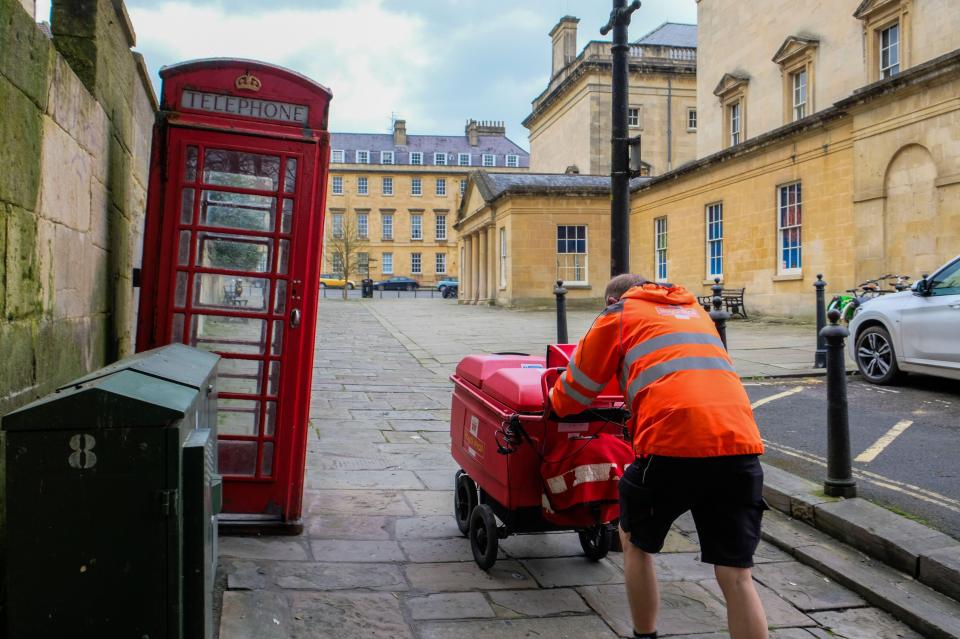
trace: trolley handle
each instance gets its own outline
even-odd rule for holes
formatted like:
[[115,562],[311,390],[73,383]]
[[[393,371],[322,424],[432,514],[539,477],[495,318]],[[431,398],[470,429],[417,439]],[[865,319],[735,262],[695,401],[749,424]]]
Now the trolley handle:
[[620,407],[604,407],[588,408],[580,412],[561,417],[553,412],[549,396],[549,391],[566,368],[547,368],[541,376],[541,385],[545,410],[543,415],[551,421],[562,423],[578,423],[600,421],[623,423],[630,417],[630,411],[626,406]]

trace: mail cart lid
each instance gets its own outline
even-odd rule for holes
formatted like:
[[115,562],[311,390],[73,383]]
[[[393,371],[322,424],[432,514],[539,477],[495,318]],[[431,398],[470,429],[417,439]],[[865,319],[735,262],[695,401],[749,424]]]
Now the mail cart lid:
[[136,354],[94,371],[61,387],[61,390],[124,370],[132,370],[161,379],[170,381],[197,389],[203,389],[206,381],[220,359],[218,355],[181,344],[171,344]]
[[485,394],[518,412],[543,412],[544,402],[541,380],[543,369],[531,368],[502,368],[489,376],[484,382],[483,390]]
[[483,388],[485,381],[498,371],[502,369],[527,369],[542,372],[545,361],[543,357],[514,354],[476,354],[465,356],[457,366],[455,374],[478,388]]

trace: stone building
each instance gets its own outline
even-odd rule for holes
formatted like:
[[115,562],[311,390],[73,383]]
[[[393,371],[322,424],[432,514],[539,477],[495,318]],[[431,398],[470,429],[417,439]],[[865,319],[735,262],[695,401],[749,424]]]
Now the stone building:
[[[552,66],[549,84],[543,92],[533,100],[531,112],[522,124],[529,129],[531,171],[539,173],[562,173],[574,166],[581,174],[608,175],[610,171],[611,105],[611,42],[590,41],[578,55],[576,51],[578,18],[565,15],[552,30]],[[698,122],[697,103],[697,26],[667,22],[631,44],[629,54],[630,81],[628,111],[629,135],[642,138],[642,158],[650,175],[661,174],[694,159],[696,154]]]
[[[454,227],[457,211],[465,191],[469,172],[483,166],[503,172],[527,172],[529,165],[529,154],[507,138],[503,123],[468,121],[463,135],[408,135],[405,120],[396,120],[392,134],[332,133],[330,175],[328,187],[325,242],[334,234],[355,229],[362,241],[357,253],[362,273],[351,275],[351,279],[368,275],[375,280],[396,275],[409,276],[427,286],[457,273],[457,233]],[[343,266],[331,260],[331,252],[326,251],[325,270],[342,273]]]

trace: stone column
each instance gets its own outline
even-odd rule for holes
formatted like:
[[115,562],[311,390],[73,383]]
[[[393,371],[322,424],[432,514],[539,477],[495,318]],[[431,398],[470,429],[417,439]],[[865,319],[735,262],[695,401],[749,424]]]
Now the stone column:
[[478,299],[479,295],[480,259],[479,250],[479,232],[475,232],[471,234],[472,252],[471,277],[472,278],[471,287],[472,294],[471,297],[472,303],[476,303]]
[[486,303],[488,299],[488,253],[487,232],[486,228],[481,228],[478,233],[479,245],[479,266],[478,303]]
[[464,259],[461,268],[463,275],[461,282],[460,299],[465,303],[472,299],[472,243],[469,235],[463,236],[464,249]]
[[489,296],[491,303],[495,304],[499,287],[499,281],[497,273],[497,260],[498,250],[496,240],[496,226],[492,225],[487,228],[488,244],[488,278]]

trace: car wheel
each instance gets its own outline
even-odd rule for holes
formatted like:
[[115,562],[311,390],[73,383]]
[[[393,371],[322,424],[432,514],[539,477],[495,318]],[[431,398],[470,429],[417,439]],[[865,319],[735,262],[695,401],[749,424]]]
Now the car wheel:
[[446,297],[447,286],[440,286],[438,289],[442,297]]
[[896,355],[891,338],[887,330],[881,326],[870,326],[861,332],[857,338],[856,349],[856,361],[858,369],[865,379],[873,384],[884,385],[892,383],[902,376],[897,364]]
[[347,285],[348,290],[354,290],[355,286],[353,285],[355,284],[349,283]]

